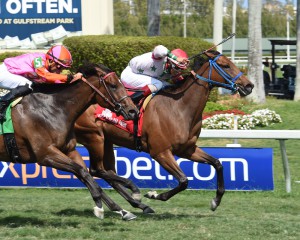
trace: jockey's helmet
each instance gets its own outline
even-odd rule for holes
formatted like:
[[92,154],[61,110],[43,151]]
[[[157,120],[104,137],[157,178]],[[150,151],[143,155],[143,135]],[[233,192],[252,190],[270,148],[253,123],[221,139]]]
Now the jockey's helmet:
[[72,63],[73,63],[71,54],[70,52],[65,46],[61,45],[57,45],[52,47],[51,47],[46,54],[46,58],[55,62],[67,68],[71,67]]
[[[187,69],[188,64],[186,63],[181,63],[171,58],[168,58],[170,62],[172,68],[175,69],[179,70],[183,70]],[[175,49],[170,52],[177,57],[186,58],[188,58],[188,56],[186,52],[181,49]]]

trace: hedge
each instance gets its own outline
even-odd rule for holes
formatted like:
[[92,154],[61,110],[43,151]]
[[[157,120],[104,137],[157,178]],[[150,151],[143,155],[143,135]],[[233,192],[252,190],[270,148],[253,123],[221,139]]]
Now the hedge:
[[152,51],[155,46],[161,44],[171,50],[176,48],[180,48],[184,50],[191,56],[211,47],[211,44],[201,39],[192,38],[170,37],[130,37],[126,36],[104,35],[99,36],[91,35],[86,36],[71,37],[64,40],[64,44],[69,48],[72,53],[74,64],[73,68],[75,69],[84,61],[91,61],[96,63],[100,62],[114,70],[119,75],[127,65],[131,58],[144,53]]
[[[170,50],[180,48],[186,51],[189,56],[194,55],[206,49],[210,48],[212,44],[199,38],[165,37],[159,37],[161,36],[151,37],[144,36],[135,37],[108,35],[87,35],[85,36],[76,36],[67,38],[62,42],[71,51],[73,59],[72,71],[76,71],[81,64],[86,61],[97,63],[102,63],[116,72],[119,76],[123,70],[128,64],[131,58],[144,53],[152,51],[155,46],[161,44],[165,46]],[[0,62],[7,57],[23,54],[19,52],[7,52],[0,55]],[[211,101],[217,101],[217,91],[214,91],[210,98]]]

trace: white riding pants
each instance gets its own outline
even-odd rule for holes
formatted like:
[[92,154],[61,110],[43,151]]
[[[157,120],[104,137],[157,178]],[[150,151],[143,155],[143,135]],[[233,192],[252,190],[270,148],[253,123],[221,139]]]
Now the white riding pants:
[[164,85],[168,83],[164,82],[150,76],[134,73],[128,65],[123,71],[121,75],[121,79],[125,87],[134,89],[141,88],[147,85],[150,88],[151,92],[156,92],[163,88]]
[[23,86],[27,84],[30,86],[31,86],[32,82],[26,78],[22,76],[10,73],[4,63],[0,64],[0,88],[6,89],[10,90],[15,88],[19,86]]

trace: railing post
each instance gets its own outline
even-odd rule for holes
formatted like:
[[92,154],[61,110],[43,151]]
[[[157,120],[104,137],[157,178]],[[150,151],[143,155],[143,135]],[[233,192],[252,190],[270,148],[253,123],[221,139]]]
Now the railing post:
[[289,194],[291,191],[291,180],[289,166],[287,154],[286,155],[285,139],[279,139],[281,152],[283,165],[285,178],[286,184],[286,190]]

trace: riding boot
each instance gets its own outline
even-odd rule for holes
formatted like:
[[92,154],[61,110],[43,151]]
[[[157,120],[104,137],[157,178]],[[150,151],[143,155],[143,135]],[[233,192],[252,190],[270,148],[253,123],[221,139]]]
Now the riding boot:
[[5,117],[6,109],[10,103],[12,101],[16,98],[19,97],[24,96],[32,92],[32,90],[27,83],[25,86],[19,86],[13,89],[8,93],[2,97],[1,96],[0,103],[0,120],[1,122],[5,121]]
[[144,98],[145,97],[146,97],[152,93],[149,87],[147,85],[145,86],[141,89],[141,91],[136,92],[133,94],[131,96],[132,101],[137,104],[141,101],[140,100]]

